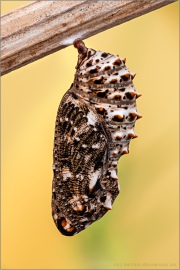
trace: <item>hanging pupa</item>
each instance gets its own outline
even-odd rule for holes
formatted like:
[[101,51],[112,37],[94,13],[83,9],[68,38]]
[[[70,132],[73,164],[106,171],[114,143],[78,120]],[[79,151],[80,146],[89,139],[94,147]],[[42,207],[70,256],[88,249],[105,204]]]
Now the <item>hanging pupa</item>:
[[136,99],[141,95],[136,92],[132,81],[135,75],[129,71],[125,64],[125,59],[112,54],[87,48],[82,40],[78,39],[74,41],[74,45],[78,50],[78,62],[76,68],[76,72],[73,84],[63,97],[59,107],[56,120],[53,159],[53,167],[54,175],[52,191],[52,213],[54,221],[58,229],[63,235],[70,236],[75,235],[103,216],[107,211],[112,209],[112,205],[120,190],[117,173],[117,167],[118,161],[122,155],[129,153],[129,144],[131,140],[137,137],[134,131],[135,121],[141,117],[136,108]]

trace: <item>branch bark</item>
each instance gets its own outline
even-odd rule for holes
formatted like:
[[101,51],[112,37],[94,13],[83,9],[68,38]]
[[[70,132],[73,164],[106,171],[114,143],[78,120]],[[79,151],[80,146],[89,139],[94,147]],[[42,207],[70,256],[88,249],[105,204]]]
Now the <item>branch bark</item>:
[[149,12],[174,2],[178,0],[165,1],[167,0],[144,0],[137,1],[133,0],[115,1],[103,1],[93,0],[89,1],[34,1],[29,4],[22,7],[2,16],[1,21],[1,76],[10,72],[45,56],[71,45],[76,38],[85,39],[96,34]]

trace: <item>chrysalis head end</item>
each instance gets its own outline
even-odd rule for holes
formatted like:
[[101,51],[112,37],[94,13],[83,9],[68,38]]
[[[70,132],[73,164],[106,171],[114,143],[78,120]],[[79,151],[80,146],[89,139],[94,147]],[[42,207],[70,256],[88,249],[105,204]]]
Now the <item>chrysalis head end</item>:
[[73,42],[74,47],[78,49],[78,53],[81,54],[86,54],[88,49],[86,47],[83,41],[79,38],[77,39]]

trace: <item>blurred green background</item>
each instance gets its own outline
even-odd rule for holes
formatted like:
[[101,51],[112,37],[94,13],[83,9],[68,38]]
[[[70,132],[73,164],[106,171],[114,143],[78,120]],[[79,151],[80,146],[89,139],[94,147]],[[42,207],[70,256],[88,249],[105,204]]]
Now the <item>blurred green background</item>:
[[[137,91],[142,93],[142,97],[137,100],[138,110],[144,117],[136,123],[136,131],[139,137],[130,143],[130,154],[121,158],[118,172],[121,188],[121,192],[113,206],[113,210],[78,235],[69,238],[61,235],[56,228],[51,217],[52,156],[55,120],[58,106],[62,97],[72,83],[77,59],[77,51],[71,46],[8,74],[2,77],[1,84],[2,90],[1,94],[2,150],[2,240],[2,269],[9,269],[122,269],[179,269],[178,231],[179,211],[178,206],[179,196],[178,171],[179,167],[178,154],[178,134],[179,130],[178,113],[179,102],[178,93],[179,61],[179,13],[179,1],[157,10],[85,40],[85,46],[119,55],[127,58],[127,65],[130,70],[137,73],[134,82]],[[30,2],[28,1],[1,1],[1,10],[2,14]]]

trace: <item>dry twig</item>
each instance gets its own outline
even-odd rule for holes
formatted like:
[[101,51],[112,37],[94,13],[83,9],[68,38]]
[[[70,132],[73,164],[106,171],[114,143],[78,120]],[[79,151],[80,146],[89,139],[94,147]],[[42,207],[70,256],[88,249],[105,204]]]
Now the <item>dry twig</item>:
[[1,76],[23,66],[72,44],[75,39],[78,38],[85,39],[96,34],[156,9],[176,1],[156,0],[152,1],[148,0],[144,1],[127,0],[121,1],[98,1],[93,0],[89,1],[34,1],[29,4],[22,7],[2,16],[1,21]]

